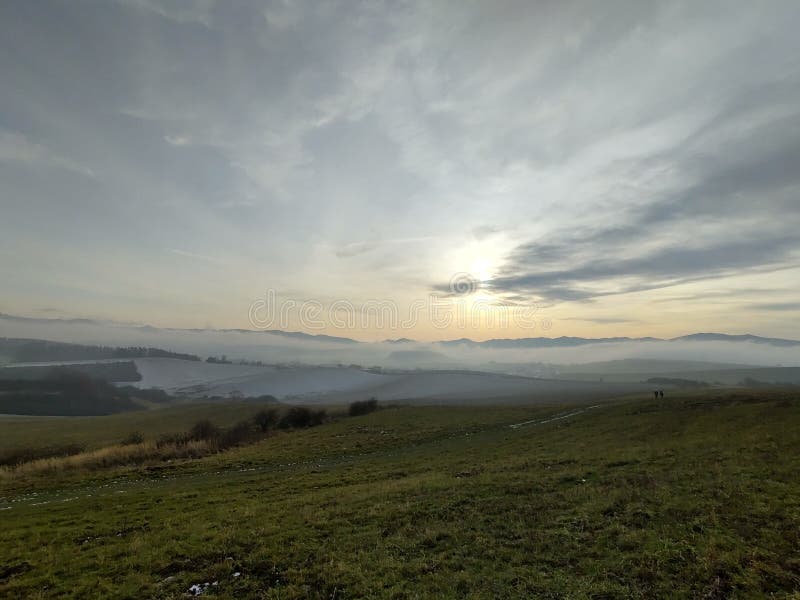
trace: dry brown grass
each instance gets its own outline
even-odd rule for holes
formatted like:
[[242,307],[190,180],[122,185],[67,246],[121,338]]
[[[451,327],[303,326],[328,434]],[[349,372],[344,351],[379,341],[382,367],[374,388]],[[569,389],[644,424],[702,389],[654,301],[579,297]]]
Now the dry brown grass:
[[67,456],[38,459],[10,467],[0,467],[0,479],[9,480],[24,476],[53,474],[69,471],[93,471],[117,466],[132,465],[139,465],[171,459],[185,459],[198,458],[217,452],[217,443],[213,440],[192,440],[184,443],[174,444],[158,444],[152,440],[137,444],[120,444]]
[[[162,435],[156,440],[143,439],[143,435],[135,432],[127,436],[128,441],[90,450],[83,450],[79,447],[40,449],[17,449],[6,457],[7,464],[0,467],[0,483],[24,484],[37,478],[58,479],[61,475],[91,472],[120,467],[147,466],[174,459],[196,459],[239,446],[253,444],[269,436],[271,432],[257,429],[251,419],[239,422],[227,429],[220,429],[208,419],[200,419],[189,431]],[[315,411],[294,407],[286,414],[290,417],[307,417],[279,423],[281,427],[302,428],[320,424],[327,417],[324,410]],[[64,452],[42,456],[43,452]],[[18,459],[16,463],[9,462]]]

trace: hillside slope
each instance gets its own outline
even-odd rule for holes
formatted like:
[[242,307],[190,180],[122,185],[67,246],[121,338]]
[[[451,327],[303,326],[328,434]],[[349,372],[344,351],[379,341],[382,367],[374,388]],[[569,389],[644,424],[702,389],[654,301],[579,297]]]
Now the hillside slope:
[[141,388],[159,387],[173,393],[198,397],[240,394],[247,396],[271,395],[283,401],[302,403],[338,403],[374,397],[382,401],[392,401],[496,403],[500,399],[514,402],[578,400],[582,398],[607,398],[623,394],[648,391],[651,385],[632,382],[612,384],[560,381],[472,371],[399,371],[373,372],[356,368],[303,366],[291,367],[224,365],[156,358],[135,360],[143,379],[136,384]]
[[726,598],[792,597],[800,582],[796,550],[800,528],[800,496],[796,460],[800,450],[800,402],[795,392],[689,392],[656,402],[646,399],[589,407],[400,408],[339,421],[309,431],[275,436],[259,444],[201,460],[130,472],[88,475],[74,485],[51,490],[43,480],[35,495],[15,492],[0,500],[4,523],[0,533],[0,596],[91,596],[183,598],[192,586],[209,582],[208,595],[225,598],[494,598],[498,597],[621,598],[691,597]]

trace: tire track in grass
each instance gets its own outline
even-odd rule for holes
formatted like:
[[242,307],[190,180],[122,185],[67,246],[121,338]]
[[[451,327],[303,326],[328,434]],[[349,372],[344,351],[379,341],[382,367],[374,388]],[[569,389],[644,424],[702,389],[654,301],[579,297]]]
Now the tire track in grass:
[[600,407],[602,405],[594,405],[582,409],[567,413],[563,413],[544,420],[531,420],[520,423],[509,425],[510,429],[517,429],[529,425],[540,425],[575,416]]

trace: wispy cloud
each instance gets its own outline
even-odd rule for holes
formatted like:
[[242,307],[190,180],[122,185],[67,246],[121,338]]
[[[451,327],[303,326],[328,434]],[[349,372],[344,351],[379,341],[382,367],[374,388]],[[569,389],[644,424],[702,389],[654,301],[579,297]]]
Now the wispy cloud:
[[575,321],[598,324],[625,324],[638,322],[638,319],[633,319],[614,317],[588,317],[584,318],[568,317],[566,318],[560,319],[564,321]]
[[404,238],[377,239],[347,243],[335,250],[335,255],[340,258],[349,258],[370,252],[381,247],[385,248],[388,247],[409,244],[418,244],[428,242],[431,238],[429,237],[410,237]]
[[164,140],[169,144],[175,146],[185,146],[190,144],[191,142],[189,138],[185,136],[173,135],[165,135]]
[[89,177],[94,177],[95,173],[90,168],[83,166],[68,158],[59,154],[42,144],[36,143],[26,136],[21,134],[7,131],[0,129],[0,162],[15,163],[26,165],[36,168],[42,168],[47,167],[65,169]]
[[756,310],[785,312],[783,311],[800,312],[800,302],[776,302],[774,303],[758,303],[750,305],[750,307]]
[[179,249],[172,248],[168,248],[168,251],[179,256],[210,263],[216,264],[218,265],[223,263],[218,259],[213,257],[200,254]]
[[148,13],[182,24],[201,24],[210,28],[212,18],[211,14],[216,4],[216,0],[192,0],[192,2],[183,2],[179,0],[115,0],[120,4],[133,9]]

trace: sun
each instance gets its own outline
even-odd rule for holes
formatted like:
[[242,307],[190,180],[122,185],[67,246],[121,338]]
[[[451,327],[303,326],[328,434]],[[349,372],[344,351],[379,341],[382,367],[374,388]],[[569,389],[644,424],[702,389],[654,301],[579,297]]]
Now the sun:
[[478,257],[470,264],[470,274],[482,283],[491,279],[494,271],[492,261],[485,257]]

